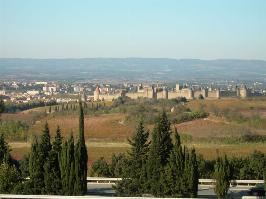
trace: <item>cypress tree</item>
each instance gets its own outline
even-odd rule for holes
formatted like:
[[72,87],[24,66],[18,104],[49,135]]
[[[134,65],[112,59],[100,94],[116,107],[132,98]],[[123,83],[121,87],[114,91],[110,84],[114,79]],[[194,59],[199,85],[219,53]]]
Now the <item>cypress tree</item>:
[[69,139],[64,142],[60,155],[60,162],[59,167],[60,165],[60,170],[62,186],[62,193],[65,195],[73,195],[74,193],[73,186],[75,182],[74,180],[75,180],[74,156],[74,139],[72,133],[71,136]]
[[56,134],[52,145],[53,150],[55,151],[59,154],[61,152],[62,146],[62,141],[61,130],[59,126],[57,126]]
[[159,137],[156,133],[156,131],[154,131],[152,135],[152,139],[147,165],[148,184],[147,191],[150,190],[150,193],[157,197],[161,193],[160,188],[161,187],[160,180],[160,174],[162,167],[161,161],[161,157],[159,156],[160,152],[160,146]]
[[62,193],[61,174],[59,164],[59,155],[61,151],[62,145],[61,147],[62,142],[61,131],[58,125],[56,132],[56,135],[54,140],[53,142],[52,149],[49,153],[47,160],[44,166],[45,173],[44,178],[46,193],[54,195],[55,194],[60,194]]
[[84,130],[84,114],[82,104],[80,99],[79,104],[79,136],[78,141],[75,147],[75,182],[74,189],[75,195],[83,195],[87,193],[87,164],[88,158],[87,151],[85,143]]
[[214,177],[216,181],[215,189],[214,189],[216,194],[218,198],[225,198],[227,194],[228,190],[230,186],[230,179],[231,181],[230,172],[230,166],[226,156],[217,159],[215,166]]
[[160,180],[161,178],[161,172],[163,172],[164,166],[168,163],[168,159],[171,149],[172,151],[173,146],[170,135],[171,135],[170,123],[165,112],[163,112],[158,118],[154,128],[153,130],[152,139],[148,160],[147,166],[148,184],[147,190],[150,190],[153,195],[157,197],[162,195],[162,188]]
[[47,121],[44,126],[43,132],[41,137],[40,148],[40,155],[43,160],[43,164],[44,163],[46,158],[47,158],[50,151],[52,147],[51,145],[50,138],[50,132],[49,127]]
[[166,166],[161,174],[162,192],[162,196],[177,197],[197,197],[198,187],[198,170],[196,154],[194,149],[188,150],[185,146],[182,148],[179,135],[175,128],[175,141],[174,146],[171,152]]
[[61,194],[62,185],[61,184],[61,176],[58,159],[58,153],[52,149],[49,153],[49,154],[46,161],[44,165],[44,178],[45,190],[46,194],[52,195]]
[[158,153],[159,151],[158,155],[160,158],[160,162],[164,167],[168,161],[169,156],[173,146],[171,138],[172,131],[171,130],[170,123],[167,116],[165,111],[163,111],[161,115],[158,118],[154,128],[154,132],[153,133],[156,138],[158,141],[158,147],[159,145]]
[[4,136],[1,132],[0,137],[0,164],[5,163],[9,163],[10,161],[10,150],[6,141],[5,140]]
[[196,154],[194,149],[193,148],[190,152],[187,148],[184,148],[185,158],[184,164],[183,181],[183,188],[182,186],[183,192],[183,196],[188,197],[197,197],[198,187],[198,168]]
[[165,171],[161,177],[164,182],[163,185],[164,195],[168,196],[177,197],[183,196],[182,185],[183,180],[184,162],[185,159],[182,148],[179,135],[175,128],[175,139],[174,146],[171,152],[169,157],[169,161],[166,167],[165,166]]
[[3,99],[0,98],[0,122],[1,120],[1,115],[5,110],[5,105]]
[[0,114],[4,112],[5,109],[5,105],[3,99],[0,99]]
[[51,149],[50,137],[50,133],[48,123],[46,122],[44,126],[43,132],[41,136],[41,140],[39,144],[36,137],[32,146],[32,149],[29,162],[30,178],[31,178],[33,179],[32,184],[33,188],[32,190],[34,194],[46,193],[45,192],[44,186],[45,187],[44,179],[45,175],[44,166],[45,164]]
[[29,159],[29,169],[30,179],[28,183],[26,184],[28,185],[27,188],[28,188],[27,192],[33,194],[40,194],[45,192],[44,188],[43,163],[42,159],[40,155],[40,146],[36,137],[35,136],[31,147],[31,151]]
[[191,156],[189,157],[191,157],[190,162],[191,160],[191,176],[190,180],[191,184],[190,183],[191,187],[191,194],[190,196],[194,198],[196,198],[198,194],[198,186],[199,176],[199,172],[197,158],[196,153],[194,147],[191,152]]

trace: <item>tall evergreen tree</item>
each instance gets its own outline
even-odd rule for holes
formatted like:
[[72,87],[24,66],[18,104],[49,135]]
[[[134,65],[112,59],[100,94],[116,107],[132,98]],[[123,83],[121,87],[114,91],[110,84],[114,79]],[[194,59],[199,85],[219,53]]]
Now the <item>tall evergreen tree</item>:
[[0,163],[0,193],[3,194],[10,194],[13,190],[15,186],[19,183],[20,179],[19,173],[14,165],[10,165],[6,163],[2,163],[1,165]]
[[60,165],[59,163],[60,169],[61,178],[62,188],[62,194],[67,195],[73,195],[74,193],[73,186],[75,182],[75,173],[74,162],[75,164],[74,155],[74,139],[72,134],[71,133],[71,137],[67,140],[64,142],[60,155]]
[[43,163],[42,159],[40,155],[40,146],[36,137],[35,136],[32,144],[29,160],[29,169],[30,179],[28,183],[27,181],[28,188],[30,188],[28,191],[28,193],[33,194],[41,194],[45,192],[44,188]]
[[45,173],[44,178],[46,193],[54,195],[55,194],[61,194],[62,192],[61,174],[60,170],[59,161],[59,156],[61,151],[62,145],[61,147],[62,142],[61,131],[58,125],[56,132],[56,135],[54,140],[53,142],[52,149],[49,153],[48,157],[44,166],[44,169]]
[[51,151],[50,134],[48,123],[46,122],[45,126],[44,124],[44,129],[42,134],[41,137],[40,144],[35,136],[34,141],[32,145],[31,150],[29,161],[29,167],[30,181],[29,185],[31,186],[31,190],[30,193],[37,194],[46,193],[45,188],[45,167],[50,151]]
[[59,126],[57,126],[56,133],[54,140],[52,144],[52,149],[58,153],[58,155],[61,151],[62,147],[62,141],[61,130]]
[[145,167],[145,162],[147,158],[148,149],[149,145],[148,140],[149,133],[144,129],[143,123],[144,122],[140,121],[136,128],[136,132],[134,134],[131,139],[128,140],[131,147],[128,158],[129,160],[128,165],[124,165],[126,171],[124,171],[125,175],[122,181],[118,182],[116,185],[116,193],[121,196],[141,196],[145,191],[145,184],[147,180],[146,172]]
[[1,120],[1,115],[5,110],[5,105],[3,99],[0,98],[0,122]]
[[222,157],[219,157],[215,165],[214,177],[216,181],[215,192],[218,198],[225,198],[227,194],[228,190],[230,186],[231,174],[230,170],[230,166],[226,156]]
[[171,138],[171,132],[170,123],[165,112],[163,112],[158,118],[154,128],[153,130],[152,139],[147,165],[148,186],[147,189],[151,191],[151,192],[154,196],[158,196],[162,195],[162,188],[160,180],[161,178],[161,172],[163,171],[164,167],[168,162],[168,158],[173,146]]
[[158,152],[159,152],[158,155],[160,158],[160,162],[164,167],[168,161],[168,160],[170,153],[171,149],[172,151],[173,146],[171,138],[172,131],[171,130],[170,123],[167,116],[165,111],[163,111],[158,118],[155,124],[153,135],[156,139],[158,142],[158,147],[159,145]]
[[190,196],[194,198],[196,198],[198,194],[198,192],[199,172],[197,158],[196,152],[194,148],[193,148],[191,152],[190,161],[191,161],[191,165],[190,182],[190,188],[191,192]]
[[57,195],[62,193],[61,188],[62,190],[61,179],[61,174],[59,166],[58,157],[58,153],[52,149],[49,153],[49,154],[46,161],[44,165],[44,179],[45,189],[45,193],[51,195]]
[[0,98],[0,113],[3,113],[5,109],[5,107],[4,102],[2,98]]
[[43,163],[44,163],[46,158],[47,158],[50,151],[52,147],[50,140],[50,132],[49,127],[47,121],[44,126],[43,132],[41,136],[40,147],[40,155],[42,159]]
[[84,128],[84,113],[82,103],[80,99],[79,102],[79,136],[78,141],[75,147],[75,182],[74,189],[75,195],[83,195],[87,193],[87,166],[88,158],[87,151],[85,143]]
[[169,161],[166,167],[165,166],[165,171],[161,177],[163,181],[163,185],[164,195],[169,196],[178,197],[183,196],[183,190],[182,184],[183,180],[184,162],[185,159],[182,148],[179,134],[177,132],[175,128],[175,140],[173,149],[170,154],[169,159]]
[[0,137],[0,164],[5,163],[3,162],[8,163],[10,162],[10,150],[8,145],[6,141],[5,140],[4,136],[1,132]]
[[143,121],[140,121],[136,128],[136,131],[132,138],[128,140],[128,141],[131,146],[131,148],[129,154],[129,159],[131,166],[130,172],[131,170],[130,177],[133,178],[139,178],[141,174],[142,166],[144,160],[146,160],[148,153],[149,148],[148,138],[149,134],[144,128]]
[[194,149],[192,149],[192,151],[187,150],[189,149],[184,148],[185,154],[184,153],[185,159],[184,164],[183,181],[183,185],[182,189],[183,193],[183,196],[188,197],[197,197],[198,187],[198,168],[196,154]]

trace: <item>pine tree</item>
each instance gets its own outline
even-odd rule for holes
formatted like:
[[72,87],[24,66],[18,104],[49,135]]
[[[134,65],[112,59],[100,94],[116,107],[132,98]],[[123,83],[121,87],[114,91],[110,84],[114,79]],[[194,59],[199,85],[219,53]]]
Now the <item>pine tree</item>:
[[122,180],[116,184],[116,191],[117,195],[122,196],[140,196],[144,193],[145,189],[145,183],[147,180],[145,166],[145,161],[147,157],[147,155],[149,144],[147,140],[148,140],[149,133],[144,130],[143,122],[141,120],[136,128],[136,131],[132,138],[128,140],[131,147],[129,154],[129,161],[128,165],[125,165],[127,168],[124,168],[125,176]]
[[84,130],[84,114],[82,104],[80,99],[79,104],[79,112],[80,110],[79,117],[79,136],[78,141],[75,147],[75,182],[74,189],[75,195],[82,195],[86,194],[87,190],[87,164],[88,158],[87,151],[85,143]]
[[214,175],[214,177],[216,181],[215,192],[218,198],[225,198],[227,194],[228,190],[230,186],[231,174],[230,170],[230,166],[226,156],[220,158],[216,161]]
[[163,112],[158,118],[154,128],[153,130],[152,139],[147,165],[148,184],[148,188],[146,189],[150,190],[153,195],[157,197],[162,195],[161,176],[161,172],[163,172],[164,167],[168,162],[168,158],[173,146],[171,138],[171,134],[170,123],[165,112]]
[[9,194],[13,191],[14,187],[18,184],[20,180],[19,173],[14,165],[10,165],[6,163],[2,163],[4,164],[0,164],[0,193],[3,194]]
[[144,126],[142,121],[141,120],[136,128],[136,131],[132,138],[128,140],[129,144],[131,145],[131,149],[129,153],[129,159],[131,166],[131,172],[130,177],[133,178],[139,178],[141,174],[142,166],[143,161],[146,160],[149,147],[148,138],[149,134],[146,130],[145,132]]

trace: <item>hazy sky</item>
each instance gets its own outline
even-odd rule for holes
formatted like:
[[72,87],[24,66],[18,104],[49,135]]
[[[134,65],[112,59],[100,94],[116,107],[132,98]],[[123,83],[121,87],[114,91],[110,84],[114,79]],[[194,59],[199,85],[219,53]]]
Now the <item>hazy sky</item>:
[[208,59],[225,58],[266,59],[266,0],[0,0],[0,57],[60,58],[99,57],[158,57],[181,58],[197,58]]

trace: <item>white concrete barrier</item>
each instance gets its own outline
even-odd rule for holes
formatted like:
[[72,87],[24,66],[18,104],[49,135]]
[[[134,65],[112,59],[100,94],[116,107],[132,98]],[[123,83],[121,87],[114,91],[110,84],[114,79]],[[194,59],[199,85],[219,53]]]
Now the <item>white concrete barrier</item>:
[[262,199],[266,197],[260,196],[261,197],[257,196],[243,196],[242,199]]
[[114,184],[118,181],[120,181],[123,179],[121,178],[112,178],[96,177],[87,177],[87,183],[89,184],[93,183],[93,184],[97,183],[106,184]]
[[[122,180],[122,178],[113,178],[95,177],[87,177],[87,180],[88,184],[93,183],[93,184],[96,183],[110,184],[114,184],[118,181]],[[232,180],[230,184],[231,187],[240,186],[246,187],[244,186],[250,187],[255,186],[255,185],[260,183],[264,183],[264,180]],[[199,179],[199,185],[214,186],[215,184],[215,180],[213,179]]]
[[[0,193],[0,198],[3,199],[77,199],[81,198],[84,199],[100,199],[98,198],[105,199],[110,199],[110,197],[96,196],[63,196],[45,195],[11,195],[5,194],[7,195],[1,194]],[[116,197],[114,198],[121,199],[151,199],[151,197]],[[169,199],[167,198],[155,198],[158,199]],[[182,198],[179,198],[179,199],[183,199]],[[184,199],[186,199],[187,198],[183,198]]]

